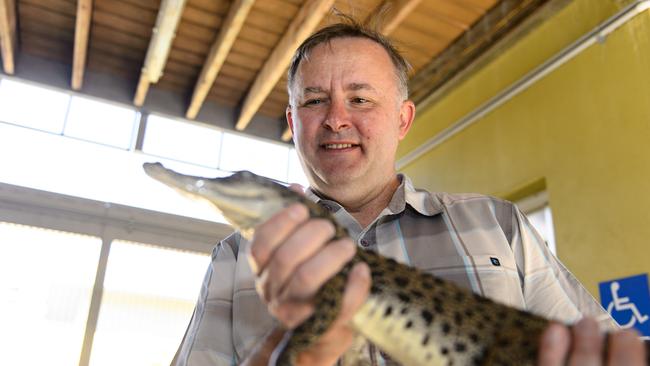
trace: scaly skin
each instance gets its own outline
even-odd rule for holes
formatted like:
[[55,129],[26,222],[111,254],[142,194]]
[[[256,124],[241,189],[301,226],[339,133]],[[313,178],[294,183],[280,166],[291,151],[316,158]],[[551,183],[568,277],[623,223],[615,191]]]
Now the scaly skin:
[[[372,288],[368,299],[353,318],[352,325],[357,332],[404,365],[532,365],[536,363],[541,334],[550,321],[533,314],[508,307],[479,296],[452,283],[422,272],[370,251],[358,249],[356,255],[344,269],[326,283],[315,297],[315,313],[294,330],[276,361],[278,365],[293,365],[297,354],[311,345],[327,330],[339,312],[347,276],[353,265],[361,260],[371,267]],[[250,239],[255,226],[263,222],[283,208],[297,202],[307,206],[311,217],[323,218],[332,222],[336,229],[334,240],[348,236],[346,229],[339,225],[327,210],[285,187],[268,179],[246,172],[239,172],[229,177],[212,179],[182,175],[167,169],[159,164],[145,164],[144,169],[152,177],[180,191],[211,201],[242,235]]]

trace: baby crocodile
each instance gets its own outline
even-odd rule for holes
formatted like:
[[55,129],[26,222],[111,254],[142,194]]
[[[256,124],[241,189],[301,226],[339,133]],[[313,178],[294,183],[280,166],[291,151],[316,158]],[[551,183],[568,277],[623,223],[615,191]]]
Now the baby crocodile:
[[[360,261],[366,262],[371,270],[372,285],[369,297],[352,319],[352,325],[355,330],[397,361],[406,365],[535,365],[540,335],[550,322],[546,319],[496,303],[449,282],[384,257],[374,252],[358,249],[356,255],[344,269],[324,285],[315,297],[315,313],[294,330],[275,362],[280,365],[292,365],[297,354],[311,344],[326,331],[338,314],[347,277],[353,265]],[[346,229],[339,225],[327,210],[284,186],[246,171],[238,172],[228,177],[211,179],[180,174],[165,168],[159,163],[146,163],[143,168],[152,177],[182,192],[209,200],[218,208],[229,222],[246,238],[251,239],[255,227],[285,207],[296,202],[308,207],[311,217],[323,218],[332,222],[336,229],[334,240],[348,236]]]

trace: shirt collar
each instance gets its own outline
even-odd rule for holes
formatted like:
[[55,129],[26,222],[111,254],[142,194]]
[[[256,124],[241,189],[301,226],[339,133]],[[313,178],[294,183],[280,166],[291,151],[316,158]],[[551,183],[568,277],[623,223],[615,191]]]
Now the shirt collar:
[[[400,183],[387,208],[390,214],[398,214],[405,210],[406,204],[422,215],[429,216],[434,216],[442,211],[442,205],[436,196],[424,190],[415,189],[409,177],[401,173],[397,175]],[[335,212],[343,208],[338,202],[331,200],[322,198],[310,187],[305,190],[305,196],[309,199],[322,205],[330,211]]]

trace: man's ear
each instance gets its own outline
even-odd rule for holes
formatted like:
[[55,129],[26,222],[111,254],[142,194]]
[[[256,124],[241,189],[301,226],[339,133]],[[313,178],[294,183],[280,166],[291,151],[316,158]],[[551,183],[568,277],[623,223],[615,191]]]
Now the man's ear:
[[411,100],[407,100],[401,103],[400,112],[399,119],[400,117],[399,134],[399,140],[402,140],[407,134],[413,122],[415,115],[415,105]]
[[293,116],[291,113],[291,105],[289,105],[288,104],[287,109],[284,113],[287,118],[287,123],[289,126],[289,128],[291,131],[292,136],[294,132],[293,127]]
[[288,105],[285,112],[287,122],[290,129],[292,133],[292,136],[294,133],[294,129],[292,117],[291,105]]

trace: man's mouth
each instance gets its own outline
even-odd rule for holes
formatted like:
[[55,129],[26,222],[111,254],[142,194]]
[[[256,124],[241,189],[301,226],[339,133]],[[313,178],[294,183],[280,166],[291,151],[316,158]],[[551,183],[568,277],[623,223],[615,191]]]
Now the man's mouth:
[[341,149],[350,148],[354,145],[350,144],[326,144],[323,146],[327,149]]
[[322,145],[321,145],[324,149],[329,150],[339,150],[351,148],[359,146],[360,145],[349,143],[327,143]]

